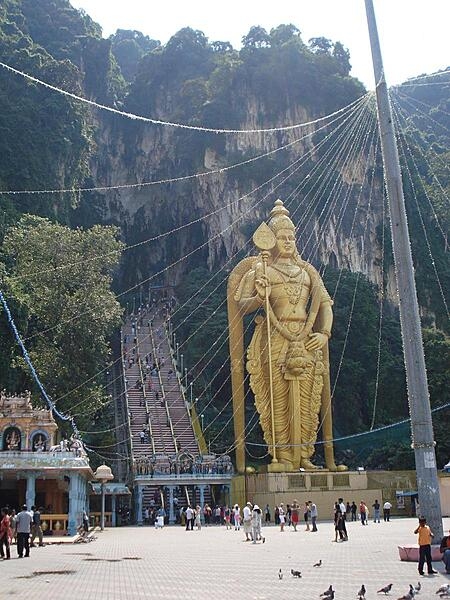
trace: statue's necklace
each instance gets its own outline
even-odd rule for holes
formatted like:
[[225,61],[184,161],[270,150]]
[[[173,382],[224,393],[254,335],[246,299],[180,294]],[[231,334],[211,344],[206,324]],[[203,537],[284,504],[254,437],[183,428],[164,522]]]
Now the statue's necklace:
[[[301,294],[302,289],[305,276],[305,272],[299,267],[295,268],[294,272],[287,272],[279,267],[272,265],[271,266],[282,275],[283,279],[287,277],[287,281],[285,280],[283,287],[288,297],[290,304],[297,305],[300,300]],[[300,281],[297,282],[296,279],[301,273],[302,275]]]

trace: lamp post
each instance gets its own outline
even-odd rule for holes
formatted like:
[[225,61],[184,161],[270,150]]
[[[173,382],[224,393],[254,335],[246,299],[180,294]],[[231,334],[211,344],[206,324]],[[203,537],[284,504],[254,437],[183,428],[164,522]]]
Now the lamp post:
[[204,414],[202,414],[200,415],[201,421],[201,427],[203,433],[204,427]]
[[184,370],[184,380],[185,378],[184,385],[185,389],[187,389],[188,370],[186,367]]
[[179,361],[179,357],[180,359],[179,352],[179,342],[176,342],[176,357],[177,367],[178,369]]
[[190,382],[190,404],[192,407],[193,399],[193,382]]
[[183,373],[184,360],[184,356],[182,353],[180,356],[180,371],[182,375]]
[[94,474],[95,479],[101,482],[101,520],[100,524],[101,528],[101,531],[104,531],[105,517],[105,483],[113,479],[114,477],[111,470],[109,466],[104,464],[99,466]]

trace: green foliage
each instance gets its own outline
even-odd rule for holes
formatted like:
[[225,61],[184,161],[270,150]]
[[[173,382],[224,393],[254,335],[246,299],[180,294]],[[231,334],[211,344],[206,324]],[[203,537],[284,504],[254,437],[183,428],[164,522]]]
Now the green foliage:
[[160,46],[160,42],[152,39],[138,31],[130,30],[118,29],[115,34],[110,36],[111,46],[111,50],[119,65],[123,76],[127,82],[131,82],[134,78],[136,74],[139,62],[143,55],[155,49]]
[[[450,336],[443,332],[435,329],[424,329],[423,334],[424,348],[425,352],[430,400],[432,408],[436,408],[450,403]],[[450,408],[443,411],[438,411],[433,414],[433,424],[436,443],[436,453],[438,466],[443,466],[448,462],[450,455],[450,441],[448,437],[448,416],[450,413]]]
[[[368,430],[371,426],[376,387],[380,306],[376,287],[361,274],[354,274],[347,271],[340,272],[327,269],[324,278],[327,289],[333,294],[335,289],[333,334],[330,342],[331,374],[332,383],[338,377],[334,398],[334,425],[339,434],[344,435]],[[375,427],[403,418],[407,411],[405,380],[398,315],[384,306],[384,315],[382,323],[379,379],[378,383]]]
[[365,464],[366,468],[373,469],[402,470],[410,470],[415,469],[414,453],[409,443],[400,442],[393,444],[385,445],[372,451]]
[[[121,309],[110,289],[112,274],[119,260],[122,244],[117,241],[117,228],[96,226],[86,231],[80,229],[72,230],[39,217],[24,215],[18,224],[7,232],[2,249],[6,273],[4,280],[7,296],[14,299],[13,310],[19,314],[19,325],[31,358],[48,392],[56,401],[60,411],[79,415],[78,421],[80,428],[89,422],[89,414],[98,410],[105,400],[102,372],[109,355],[108,337],[120,323]],[[11,367],[28,370],[22,358],[17,355],[13,358],[10,351]],[[1,386],[8,385],[8,370],[1,373]],[[7,343],[11,349],[10,337]]]
[[244,49],[257,49],[266,48],[270,46],[270,37],[267,32],[263,27],[259,26],[254,26],[250,28],[249,33],[242,38],[242,45]]

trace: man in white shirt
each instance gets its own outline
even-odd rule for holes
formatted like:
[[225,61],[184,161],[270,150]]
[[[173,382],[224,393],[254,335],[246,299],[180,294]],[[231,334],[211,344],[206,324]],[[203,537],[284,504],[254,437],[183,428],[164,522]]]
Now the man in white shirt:
[[186,528],[187,532],[189,530],[193,531],[194,517],[194,512],[190,505],[186,508],[185,514],[186,524]]
[[315,503],[311,501],[309,501],[309,503],[311,514],[312,530],[310,531],[314,532],[318,531],[316,522],[317,522],[318,515],[318,511],[317,507]]
[[30,553],[30,542],[29,544],[32,520],[32,514],[27,510],[27,506],[23,504],[22,511],[17,514],[16,519],[17,547],[18,557],[22,559],[23,555],[25,549],[25,557],[29,557]]
[[383,506],[383,513],[385,523],[390,521],[390,513],[392,506],[392,504],[388,501],[386,501]]
[[346,506],[343,500],[343,498],[339,498],[338,501],[340,510],[342,514],[343,519],[342,524],[342,531],[345,537],[345,541],[348,540],[348,536],[346,528]]

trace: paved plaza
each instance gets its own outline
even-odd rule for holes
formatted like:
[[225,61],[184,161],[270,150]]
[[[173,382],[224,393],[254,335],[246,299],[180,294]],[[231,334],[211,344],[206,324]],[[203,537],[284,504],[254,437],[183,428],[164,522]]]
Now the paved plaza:
[[[418,583],[417,564],[399,561],[397,545],[416,543],[413,531],[417,524],[415,519],[395,519],[389,523],[371,524],[363,527],[359,522],[348,524],[349,542],[334,543],[334,524],[321,522],[317,533],[306,533],[302,525],[297,532],[287,530],[283,533],[275,526],[264,527],[265,544],[243,543],[244,533],[215,526],[192,532],[177,526],[156,530],[151,527],[134,527],[111,529],[98,533],[95,541],[85,544],[61,544],[32,549],[30,558],[17,559],[16,547],[12,546],[12,559],[1,563],[2,584],[0,588],[0,598],[53,599],[122,599],[160,598],[169,600],[182,598],[236,600],[316,599],[331,583],[336,591],[336,600],[355,598],[362,583],[367,589],[366,600],[384,597],[376,594],[377,589],[389,583],[394,583],[390,598],[399,598],[408,591],[408,583]],[[439,575],[421,577],[422,589],[418,599],[440,598],[434,593],[438,587],[450,582],[450,576],[445,575],[442,562],[434,563]],[[302,571],[302,579],[292,578],[290,568]],[[319,568],[312,567],[320,558],[324,564]],[[280,580],[277,573],[281,567],[284,577]],[[450,518],[443,522],[448,531]]]

